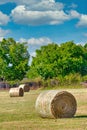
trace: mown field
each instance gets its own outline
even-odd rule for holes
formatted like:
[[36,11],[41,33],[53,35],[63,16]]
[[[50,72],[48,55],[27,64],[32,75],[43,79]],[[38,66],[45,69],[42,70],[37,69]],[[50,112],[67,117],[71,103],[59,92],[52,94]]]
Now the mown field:
[[87,130],[87,89],[85,88],[83,89],[68,89],[67,91],[71,92],[75,97],[77,101],[77,110],[75,116],[72,118],[52,119],[42,118],[39,116],[38,115],[35,110],[35,103],[36,99],[41,91],[44,91],[42,90],[32,90],[29,92],[24,93],[24,97],[13,97],[11,98],[8,91],[0,91],[0,130]]

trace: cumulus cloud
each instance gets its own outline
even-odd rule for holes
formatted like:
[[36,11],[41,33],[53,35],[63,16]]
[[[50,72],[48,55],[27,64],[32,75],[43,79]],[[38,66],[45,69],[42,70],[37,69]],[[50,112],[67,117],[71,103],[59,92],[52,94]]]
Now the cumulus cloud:
[[69,14],[72,20],[73,19],[78,19],[78,23],[75,25],[78,27],[87,27],[87,15],[85,14],[81,14],[75,10],[71,10],[70,12],[69,10]]
[[31,56],[35,56],[35,50],[40,48],[41,46],[46,45],[53,42],[52,41],[50,38],[46,37],[41,37],[39,38],[34,38],[26,39],[22,38],[18,41],[22,43],[25,42],[27,42],[27,44],[29,48],[29,52]]
[[45,9],[46,10],[47,9],[48,11],[48,7],[49,8],[53,10],[53,8],[56,9],[56,8],[60,9],[64,7],[64,5],[63,4],[59,2],[55,2],[55,0],[37,0],[39,1],[35,0],[28,0],[30,1],[26,0],[14,0],[12,1],[16,2],[17,5],[26,5],[26,8],[27,6],[30,10],[34,9],[32,10],[40,10],[41,8],[41,10]]
[[13,10],[12,11],[11,15],[14,21],[15,22],[21,24],[36,25],[49,24],[53,25],[54,24],[60,24],[67,20],[69,20],[69,16],[66,14],[65,14],[63,10],[59,10],[51,11],[53,10],[41,11],[31,11],[27,9],[24,5],[20,5],[22,6],[18,6]]
[[22,43],[25,42],[29,43],[28,44],[28,49],[30,56],[30,65],[32,61],[32,57],[35,57],[36,56],[36,52],[34,52],[38,49],[40,49],[40,47],[44,45],[49,45],[47,44],[52,43],[52,40],[50,38],[46,37],[42,37],[38,38],[34,38],[26,39],[22,38],[18,41]]
[[0,25],[6,25],[10,20],[8,15],[7,17],[7,15],[2,13],[1,11],[0,14]]
[[[70,3],[72,4],[66,8],[69,10],[64,10],[66,9],[64,4],[60,2],[58,2],[55,0],[37,0],[39,1],[35,0],[11,0],[13,1],[7,0],[2,0],[4,1],[0,1],[0,5],[1,4],[9,2],[15,2],[17,6],[12,10],[11,15],[10,15],[13,21],[18,24],[33,25],[31,26],[42,25],[48,25],[48,24],[50,25],[61,24],[65,22],[66,21],[74,19],[78,19],[80,21],[77,24],[78,28],[80,26],[85,26],[83,27],[87,26],[87,15],[81,14],[75,10],[71,10],[69,9],[74,9],[78,6],[74,3]],[[3,14],[0,11],[0,16],[3,15],[3,17],[1,17],[0,21],[0,25],[4,25],[9,22],[9,17],[7,15]]]
[[52,42],[50,38],[46,37],[42,37],[38,38],[34,38],[26,39],[22,38],[18,41],[21,42],[27,42],[29,46],[30,45],[35,46],[35,45],[38,46],[36,45],[42,46],[43,45],[47,45],[47,44]]
[[49,38],[45,37],[43,37],[36,39],[37,38],[32,38],[28,40],[28,44],[31,45],[45,45],[52,42]]
[[81,26],[86,27],[87,25],[87,15],[82,14],[80,18],[78,24],[77,22],[77,26]]
[[[28,0],[30,1],[24,0],[12,0],[17,4],[16,8],[13,9],[11,13],[11,16],[13,20],[15,23],[35,26],[36,25],[45,25],[49,24],[50,25],[61,24],[68,20],[75,19],[81,20],[78,22],[78,26],[84,25],[83,24],[85,18],[82,18],[86,16],[84,16],[76,11],[77,10],[69,10],[64,11],[65,4],[64,6],[64,4],[60,2],[56,2],[55,0]],[[68,7],[72,9],[77,7],[77,5],[73,3]],[[85,24],[86,25],[87,21]]]
[[67,20],[69,20],[69,18],[67,14],[65,12],[64,14],[63,7],[64,9],[64,4],[59,2],[55,2],[55,0],[37,0],[39,1],[33,0],[28,0],[30,1],[24,0],[13,0],[19,5],[14,9],[12,10],[11,15],[11,16],[14,21],[15,22],[19,24],[35,25],[39,25],[48,24],[52,25],[55,24],[60,24]]
[[74,18],[78,18],[79,19],[81,15],[80,13],[79,13],[75,10],[71,10],[69,13],[71,18],[73,19]]

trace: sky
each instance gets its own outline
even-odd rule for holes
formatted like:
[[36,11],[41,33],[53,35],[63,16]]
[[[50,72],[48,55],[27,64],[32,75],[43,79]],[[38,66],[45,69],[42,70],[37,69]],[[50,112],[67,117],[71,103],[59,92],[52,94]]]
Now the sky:
[[29,47],[28,49],[31,56],[35,56],[35,50],[40,48],[40,46],[45,45],[46,45],[53,42],[59,44],[63,43],[67,41],[72,41],[72,40],[76,43],[83,44],[87,43],[87,0],[0,0],[0,40],[2,40],[4,38],[14,38],[14,40],[21,42],[27,42]]

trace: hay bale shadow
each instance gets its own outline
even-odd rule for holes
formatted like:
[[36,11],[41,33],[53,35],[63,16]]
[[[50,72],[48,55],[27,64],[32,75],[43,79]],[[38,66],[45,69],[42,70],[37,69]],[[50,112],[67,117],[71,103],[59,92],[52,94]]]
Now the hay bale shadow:
[[77,115],[79,116],[74,116],[74,118],[87,118],[87,115]]

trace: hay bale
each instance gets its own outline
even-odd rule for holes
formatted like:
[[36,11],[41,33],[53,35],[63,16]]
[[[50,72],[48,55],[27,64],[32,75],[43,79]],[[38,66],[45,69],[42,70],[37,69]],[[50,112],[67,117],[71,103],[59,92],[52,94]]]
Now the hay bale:
[[77,107],[77,105],[75,97],[70,93],[66,91],[62,91],[53,90],[49,91],[45,91],[41,93],[38,97],[36,101],[35,107],[37,112],[41,117],[56,118],[68,118],[73,117],[76,111]]
[[11,88],[9,91],[10,97],[20,97],[24,96],[24,90],[23,89],[18,87],[19,88]]
[[30,88],[28,84],[22,84],[18,86],[20,87],[19,88],[25,89],[24,90],[24,92],[29,92]]

